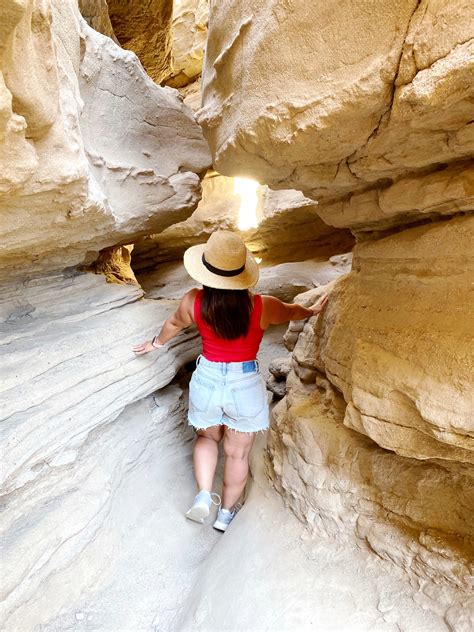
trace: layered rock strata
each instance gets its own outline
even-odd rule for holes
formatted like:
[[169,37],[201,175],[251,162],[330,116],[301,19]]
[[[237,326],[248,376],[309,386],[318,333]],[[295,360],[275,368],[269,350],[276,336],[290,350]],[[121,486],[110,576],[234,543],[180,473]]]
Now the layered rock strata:
[[[172,88],[159,88],[146,74],[136,56],[90,28],[80,16],[76,3],[33,0],[21,3],[6,0],[2,17],[2,86],[0,92],[0,207],[4,222],[0,257],[2,377],[0,493],[3,499],[1,628],[30,630],[46,625],[87,590],[108,579],[120,554],[122,538],[128,537],[140,515],[146,513],[149,496],[135,493],[150,478],[159,489],[156,462],[162,462],[168,432],[187,442],[189,435],[182,435],[184,405],[180,388],[165,389],[183,365],[196,357],[200,348],[196,331],[179,336],[163,353],[136,358],[130,346],[152,336],[176,306],[176,301],[146,301],[130,267],[130,243],[141,235],[159,231],[191,214],[200,198],[200,180],[210,164],[209,151],[193,115]],[[78,272],[78,264],[91,265],[100,275]],[[122,284],[107,284],[104,275]],[[155,400],[149,395],[165,388]]]
[[[360,548],[402,569],[414,590],[416,603],[430,598],[432,608],[446,623],[449,629],[466,632],[472,629],[474,605],[471,591],[473,548],[472,523],[469,518],[472,504],[472,472],[451,463],[405,458],[381,448],[367,437],[346,427],[347,406],[342,396],[320,372],[311,383],[303,383],[294,369],[287,380],[288,394],[275,409],[268,450],[268,469],[276,488],[283,494],[285,501],[306,526],[309,540],[319,543],[321,539],[344,544],[350,549],[355,539]],[[392,613],[399,612],[399,605],[395,605]]]
[[[200,179],[211,162],[208,149],[193,115],[174,90],[157,87],[146,74],[134,54],[122,49],[89,27],[80,16],[73,2],[52,3],[31,0],[21,6],[11,1],[3,25],[5,46],[2,50],[3,78],[0,159],[0,207],[5,221],[0,257],[0,275],[38,274],[93,260],[100,249],[120,243],[127,244],[140,235],[160,230],[190,215],[200,198]],[[31,70],[26,81],[24,70],[25,58]],[[114,124],[109,123],[110,112],[114,113]],[[31,31],[32,19],[37,27]]]
[[25,282],[22,287],[4,287],[1,306],[2,351],[1,410],[2,463],[0,488],[5,508],[2,523],[2,627],[9,630],[30,629],[47,622],[83,592],[103,580],[119,556],[122,538],[135,518],[125,510],[128,505],[138,512],[146,511],[146,493],[141,505],[136,489],[123,493],[138,470],[141,488],[149,477],[156,479],[156,463],[175,454],[171,448],[166,453],[167,433],[182,425],[185,417],[180,389],[161,390],[155,401],[147,396],[170,383],[180,368],[199,354],[200,344],[196,331],[180,335],[162,351],[137,358],[130,347],[154,335],[165,318],[176,308],[176,302],[140,300],[143,294],[137,285],[107,284],[102,275],[63,273]]
[[318,205],[318,214],[327,224],[337,227],[349,227],[354,233],[363,238],[369,233],[391,230],[401,225],[435,221],[439,218],[445,218],[455,214],[472,214],[474,207],[474,166],[472,161],[463,161],[447,166],[442,164],[429,174],[405,177],[382,189],[372,189],[362,193],[351,194],[342,199]]

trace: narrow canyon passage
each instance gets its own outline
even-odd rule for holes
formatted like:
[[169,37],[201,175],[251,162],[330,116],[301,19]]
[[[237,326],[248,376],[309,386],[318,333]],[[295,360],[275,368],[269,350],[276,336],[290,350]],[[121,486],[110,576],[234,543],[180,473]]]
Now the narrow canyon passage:
[[[151,632],[162,630],[311,630],[397,630],[402,629],[442,631],[448,629],[429,597],[413,589],[408,577],[389,564],[357,548],[328,540],[315,541],[287,508],[269,482],[264,466],[265,436],[260,436],[253,452],[250,492],[243,508],[226,534],[214,531],[209,523],[202,527],[185,519],[184,513],[195,490],[191,459],[192,432],[186,428],[186,392],[174,383],[133,404],[127,405],[113,423],[97,427],[81,446],[74,466],[76,482],[61,501],[83,516],[82,506],[101,492],[102,503],[89,509],[89,525],[75,526],[83,532],[74,534],[68,561],[60,571],[56,564],[47,575],[38,569],[40,581],[30,595],[25,594],[5,622],[6,629],[19,629],[20,625],[43,631],[84,630],[136,630]],[[287,353],[281,342],[287,326],[269,329],[259,355],[265,375],[270,361]],[[77,375],[81,370],[82,359],[68,359],[68,372]],[[86,495],[76,497],[80,476],[88,480]],[[99,316],[109,327],[111,314],[107,312]],[[23,564],[33,562],[25,551]],[[129,312],[129,319],[136,319],[137,313]],[[222,478],[219,467],[216,488]],[[129,350],[125,339],[122,354]],[[147,361],[136,357],[134,364]]]
[[[474,628],[474,109],[474,3],[470,0],[241,1],[213,0],[0,0],[0,372],[0,628],[6,632],[280,632],[472,632]],[[196,491],[191,464],[194,435],[187,425],[189,379],[203,345],[197,327],[187,326],[157,350],[151,343],[187,291],[200,285],[183,267],[183,255],[195,246],[199,264],[225,277],[253,272],[252,292],[295,304],[284,313],[308,317],[267,330],[258,356],[273,410],[267,435],[258,435],[251,459],[252,475],[245,504],[224,534],[184,518]],[[202,259],[200,248],[220,229],[235,246],[220,254],[227,262],[241,251],[239,265],[224,267]],[[140,356],[131,349],[139,343],[151,351]],[[216,492],[223,476],[221,453]],[[324,310],[314,306],[325,296]]]

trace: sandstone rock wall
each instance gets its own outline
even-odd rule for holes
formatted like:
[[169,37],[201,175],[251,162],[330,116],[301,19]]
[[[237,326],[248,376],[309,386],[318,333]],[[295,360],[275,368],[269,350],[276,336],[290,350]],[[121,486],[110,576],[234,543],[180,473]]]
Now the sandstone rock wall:
[[[465,610],[474,535],[471,522],[474,412],[474,299],[472,291],[474,227],[472,106],[474,54],[473,3],[435,0],[384,2],[312,3],[313,19],[308,19],[307,4],[299,1],[261,6],[256,10],[224,0],[211,6],[209,40],[203,78],[203,106],[200,115],[218,170],[227,175],[253,177],[272,187],[301,189],[306,196],[318,198],[317,213],[327,224],[352,230],[358,236],[352,272],[334,286],[326,313],[299,333],[295,327],[287,340],[297,339],[286,397],[278,407],[269,445],[268,469],[287,502],[313,533],[365,543],[375,552],[406,570],[421,589],[439,597],[446,618],[455,629],[469,630],[469,609]],[[451,604],[443,597],[443,583],[460,591]],[[313,302],[318,289],[302,300]]]
[[[0,432],[1,455],[0,486],[4,507],[1,529],[2,573],[0,628],[8,630],[31,630],[47,625],[79,599],[83,592],[111,580],[126,539],[154,501],[151,493],[136,494],[153,479],[150,489],[157,490],[167,477],[167,467],[157,469],[155,465],[173,457],[164,450],[170,435],[176,434],[184,449],[175,463],[187,460],[184,403],[179,387],[166,388],[184,364],[199,354],[199,340],[194,330],[181,336],[162,354],[136,358],[130,347],[157,333],[160,324],[176,307],[176,302],[145,300],[129,266],[131,242],[141,235],[160,230],[189,216],[201,198],[200,181],[210,163],[210,154],[194,116],[172,88],[160,88],[148,77],[134,53],[124,50],[89,26],[80,16],[76,1],[6,0],[1,4],[0,49],[2,71],[0,85],[0,211],[2,215],[2,242],[0,248],[0,345],[2,350]],[[105,3],[81,3],[95,25],[106,30]],[[95,260],[92,268],[123,284],[108,284],[102,274],[82,273],[76,269]],[[150,394],[162,390],[156,401]]]
[[116,33],[119,42],[123,47],[136,53],[150,77],[157,83],[177,88],[185,87],[200,78],[207,35],[207,27],[209,8],[209,0],[180,0],[176,2],[169,0],[154,0],[150,2],[142,3],[129,0],[104,0],[81,0],[80,4],[81,12],[93,28],[114,38]]
[[[332,293],[326,313],[302,327],[291,326],[287,339],[293,351],[286,396],[277,408],[267,450],[267,470],[277,490],[305,526],[307,540],[333,539],[347,549],[357,546],[397,566],[422,606],[429,600],[439,626],[466,632],[474,627],[470,597],[473,551],[472,494],[474,358],[472,114],[472,5],[466,1],[408,0],[312,4],[312,20],[302,0],[254,5],[223,0],[212,4],[202,117],[218,169],[232,176],[248,175],[281,190],[261,195],[261,227],[244,235],[254,251],[277,259],[301,257],[301,243],[320,244],[351,229],[358,237],[352,272],[325,288]],[[183,543],[174,527],[184,506],[169,504],[166,526],[148,530],[128,559],[116,561],[137,526],[164,507],[152,503],[192,487],[189,464],[177,451],[175,438],[184,441],[182,393],[176,385],[163,391],[183,365],[200,352],[196,332],[182,333],[163,353],[136,358],[129,347],[155,333],[182,291],[182,270],[149,279],[158,300],[148,300],[136,284],[109,285],[104,278],[72,269],[96,258],[99,249],[110,248],[95,264],[96,271],[115,263],[121,278],[131,242],[153,233],[152,255],[144,240],[135,250],[144,267],[202,239],[220,222],[236,223],[228,208],[238,201],[215,181],[214,203],[184,225],[200,198],[200,179],[212,161],[199,127],[174,90],[159,88],[145,73],[136,57],[83,23],[74,0],[3,0],[0,30],[0,211],[5,222],[0,255],[2,354],[1,490],[6,506],[2,528],[4,570],[1,625],[7,629],[106,627],[119,618],[55,620],[102,583],[119,578],[109,603],[122,605],[129,567],[136,571],[161,528],[178,556]],[[138,51],[158,82],[171,73],[171,3],[109,1],[112,22],[120,42]],[[182,624],[205,628],[210,611],[208,590],[198,590],[186,609],[178,609],[158,566],[173,566],[158,555],[151,592],[145,595],[143,629],[170,628],[173,608],[183,614]],[[198,73],[206,3],[186,1],[175,15],[176,37],[191,49],[176,57],[177,85]],[[283,294],[334,279],[334,265],[312,261],[304,272],[321,275],[316,283],[287,263],[262,275],[262,281]],[[398,589],[391,584],[382,598],[375,586],[369,615],[358,618],[364,627],[408,628],[413,624],[402,616]],[[246,529],[264,582],[275,550],[267,529],[281,514],[262,512],[258,499]],[[237,610],[255,625],[255,593],[229,606],[221,599],[213,609],[217,628]],[[235,582],[252,571],[253,557],[244,554],[227,584],[227,600],[235,594]],[[99,28],[108,29],[103,3],[82,1],[82,9]],[[212,571],[198,584],[221,596],[222,575]],[[194,535],[187,540],[186,560],[203,554]],[[295,602],[289,603],[281,620],[295,626]],[[138,626],[133,606],[118,625]],[[165,617],[151,619],[158,592]],[[318,287],[298,300],[312,302],[324,289]],[[343,568],[336,580],[353,595]],[[333,600],[321,627],[338,613]],[[368,557],[364,581],[370,582],[374,564]],[[269,622],[275,628],[275,614],[263,600]],[[322,570],[307,567],[301,583]],[[186,484],[180,489],[179,465],[186,469]],[[266,525],[254,540],[254,522]],[[228,556],[214,558],[220,570]],[[281,232],[291,236],[284,251]],[[305,602],[313,597],[306,580]],[[136,584],[150,590],[142,576]],[[183,584],[175,574],[173,587]]]
[[[109,580],[123,548],[122,538],[133,532],[134,512],[149,512],[147,487],[153,478],[154,502],[160,495],[158,489],[167,473],[162,459],[180,455],[166,447],[169,433],[177,432],[178,443],[186,443],[182,391],[176,386],[161,390],[174,379],[179,368],[199,354],[200,342],[196,331],[177,337],[164,353],[136,357],[130,347],[154,335],[162,322],[176,307],[176,301],[140,300],[144,293],[136,285],[107,284],[103,276],[68,272],[3,286],[0,315],[2,357],[1,406],[2,421],[0,431],[2,449],[0,487],[4,505],[1,529],[2,551],[2,605],[0,611],[1,628],[8,630],[31,630],[51,620],[99,582]],[[160,389],[156,401],[149,395]]]
[[[474,218],[460,218],[412,228],[381,239],[356,245],[352,272],[334,284],[325,316],[310,320],[298,336],[288,335],[294,367],[287,382],[287,396],[277,408],[268,447],[268,468],[275,485],[314,535],[356,541],[411,573],[423,593],[436,595],[457,630],[469,630],[469,605],[463,601],[470,593],[471,565],[474,554],[474,532],[471,516],[474,470],[472,437],[474,405],[474,296],[471,283],[474,261],[471,245]],[[443,583],[461,591],[455,601],[445,599]],[[302,295],[300,302],[313,303],[321,288]]]
[[276,487],[315,539],[326,538],[350,545],[354,543],[403,569],[420,593],[437,601],[439,610],[456,630],[469,630],[472,623],[471,566],[474,547],[470,508],[472,504],[472,471],[451,464],[401,457],[380,447],[365,436],[346,427],[344,420],[346,405],[340,394],[321,373],[312,384],[303,384],[297,376],[298,368],[288,379],[289,394],[276,406],[268,447],[268,469]]
[[344,424],[367,435],[381,446],[406,457],[456,462],[460,465],[474,464],[473,422],[474,415],[474,289],[471,282],[474,275],[474,253],[472,249],[474,218],[468,217],[412,228],[388,237],[356,246],[352,274],[338,285],[326,318],[327,337],[321,344],[319,367],[342,393],[348,405]]
[[[2,58],[3,75],[0,150],[0,205],[4,227],[0,258],[0,275],[38,274],[92,260],[101,248],[119,243],[129,243],[140,235],[159,230],[188,216],[200,199],[200,179],[211,162],[208,149],[193,115],[173,90],[156,86],[146,74],[134,54],[123,50],[110,39],[95,32],[80,17],[74,2],[56,2],[30,0],[22,5],[6,1]],[[30,72],[23,72],[26,62]]]

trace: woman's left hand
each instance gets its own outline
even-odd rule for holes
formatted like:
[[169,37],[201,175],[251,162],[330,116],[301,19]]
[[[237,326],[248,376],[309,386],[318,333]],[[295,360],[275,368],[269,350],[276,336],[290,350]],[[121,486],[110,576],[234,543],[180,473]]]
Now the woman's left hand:
[[326,305],[328,301],[328,294],[321,296],[317,303],[316,303],[308,308],[313,312],[314,316],[315,315],[319,314],[324,308]]
[[137,345],[134,345],[132,348],[133,352],[137,355],[142,355],[149,352],[158,349],[152,345],[152,341],[150,340]]

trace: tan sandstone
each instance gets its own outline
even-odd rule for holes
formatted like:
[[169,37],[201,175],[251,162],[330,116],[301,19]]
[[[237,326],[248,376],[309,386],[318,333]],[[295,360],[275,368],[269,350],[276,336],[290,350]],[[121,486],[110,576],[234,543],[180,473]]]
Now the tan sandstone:
[[[472,426],[474,411],[474,294],[471,282],[474,268],[471,242],[474,218],[468,217],[412,228],[376,241],[363,243],[355,247],[352,272],[334,285],[322,329],[305,328],[294,350],[294,358],[299,365],[325,373],[330,381],[341,391],[348,406],[344,421],[346,425],[368,436],[383,447],[406,457],[457,462],[459,466],[473,462]],[[314,296],[307,296],[306,302],[314,301]]]

